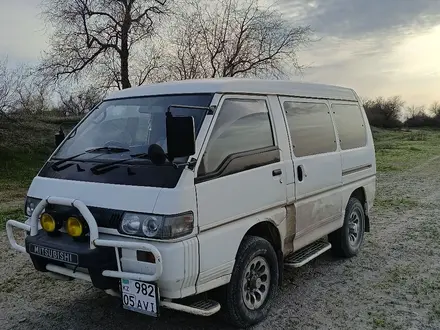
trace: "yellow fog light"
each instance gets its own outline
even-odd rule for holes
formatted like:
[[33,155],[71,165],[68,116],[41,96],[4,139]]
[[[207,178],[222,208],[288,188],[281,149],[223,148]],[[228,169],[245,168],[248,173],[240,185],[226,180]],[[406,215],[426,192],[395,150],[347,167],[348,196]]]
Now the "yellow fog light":
[[56,228],[56,223],[52,216],[51,215],[47,213],[43,213],[41,216],[40,221],[40,223],[43,229],[47,232],[54,232]]
[[69,217],[67,221],[67,228],[66,228],[69,235],[73,237],[80,237],[83,233],[83,226],[79,219],[78,219],[74,217]]

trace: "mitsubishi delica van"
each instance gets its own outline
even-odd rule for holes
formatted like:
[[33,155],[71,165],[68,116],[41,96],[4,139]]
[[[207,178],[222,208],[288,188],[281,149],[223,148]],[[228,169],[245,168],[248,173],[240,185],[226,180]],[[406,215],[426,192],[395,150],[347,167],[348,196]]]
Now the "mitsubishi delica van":
[[[8,238],[13,248],[29,255],[35,269],[59,278],[88,281],[94,286],[120,298],[125,309],[156,317],[166,308],[208,317],[221,309],[235,327],[247,327],[262,321],[267,315],[281,281],[284,267],[300,267],[330,249],[338,256],[349,258],[358,254],[370,225],[369,215],[375,197],[376,165],[372,134],[363,108],[356,93],[351,89],[325,85],[251,79],[207,79],[155,84],[118,91],[108,96],[92,110],[67,134],[60,132],[56,149],[34,179],[28,191],[25,208],[26,223],[10,220],[6,224]],[[21,245],[15,241],[13,227],[25,231],[25,244]]]

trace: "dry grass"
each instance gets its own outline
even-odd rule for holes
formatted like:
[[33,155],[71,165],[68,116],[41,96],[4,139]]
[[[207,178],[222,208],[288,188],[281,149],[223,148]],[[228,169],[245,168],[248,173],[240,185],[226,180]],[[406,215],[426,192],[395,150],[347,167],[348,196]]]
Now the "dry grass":
[[440,143],[440,130],[417,129],[419,130],[400,131],[380,130],[375,129],[373,132],[375,143],[377,162],[377,169],[379,172],[398,171],[405,170],[414,167],[435,156],[440,156],[440,149],[438,146]]
[[[54,134],[59,130],[59,119],[53,118],[47,121],[54,120],[56,123],[43,122],[37,118],[21,117],[14,122],[1,121],[0,126],[0,167],[2,174],[0,177],[0,204],[23,198],[32,179],[41,167],[54,148]],[[74,124],[68,123],[67,128],[71,127]]]

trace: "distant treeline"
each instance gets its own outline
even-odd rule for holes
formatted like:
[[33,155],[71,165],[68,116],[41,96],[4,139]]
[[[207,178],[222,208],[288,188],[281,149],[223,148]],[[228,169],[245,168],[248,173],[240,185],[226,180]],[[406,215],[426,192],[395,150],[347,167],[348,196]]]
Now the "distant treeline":
[[[75,124],[92,108],[102,100],[103,94],[94,89],[87,88],[83,91],[77,91],[71,95],[64,95],[55,103],[42,93],[35,95],[29,95],[26,100],[22,98],[19,102],[14,103],[14,107],[11,107],[7,113],[3,113],[3,117],[15,121],[21,118],[28,117],[43,122],[54,124]],[[375,99],[371,99],[363,100],[363,105],[365,109],[370,125],[375,127],[391,129],[409,127],[436,127],[440,128],[440,102],[435,102],[428,107],[405,106],[405,104],[399,96],[387,98],[379,97]]]
[[440,127],[440,102],[435,102],[428,107],[405,106],[405,102],[398,96],[387,98],[379,97],[375,99],[365,100],[363,103],[370,125],[377,127],[384,128],[419,127]]

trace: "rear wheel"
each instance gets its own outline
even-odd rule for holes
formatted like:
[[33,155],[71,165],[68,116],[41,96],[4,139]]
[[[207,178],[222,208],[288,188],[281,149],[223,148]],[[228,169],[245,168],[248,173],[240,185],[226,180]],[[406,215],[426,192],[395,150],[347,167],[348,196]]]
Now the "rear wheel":
[[272,245],[266,240],[262,238],[253,236],[246,236],[240,245],[230,283],[225,287],[226,299],[226,308],[228,320],[231,324],[237,327],[244,328],[251,326],[260,322],[266,318],[270,308],[272,299],[277,292],[279,273],[277,257]]
[[346,207],[344,222],[343,227],[334,232],[329,235],[329,240],[332,245],[332,249],[335,255],[348,258],[356,256],[359,252],[364,239],[365,227],[365,213],[362,204],[357,198],[351,197]]

